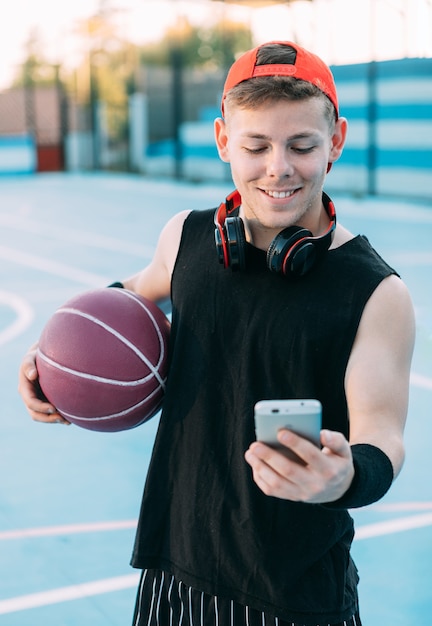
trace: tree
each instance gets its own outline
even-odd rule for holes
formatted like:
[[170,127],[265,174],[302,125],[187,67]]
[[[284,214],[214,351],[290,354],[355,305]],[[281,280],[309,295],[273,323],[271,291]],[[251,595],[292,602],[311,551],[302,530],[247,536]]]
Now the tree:
[[249,28],[242,23],[231,21],[223,21],[210,28],[193,26],[187,19],[182,17],[175,26],[168,29],[160,42],[142,47],[139,54],[141,63],[148,65],[170,66],[170,53],[174,47],[181,50],[184,68],[202,68],[210,71],[231,65],[235,58],[237,53],[247,49],[252,46],[252,34]]
[[57,80],[56,67],[45,59],[43,55],[43,42],[38,28],[33,28],[30,32],[27,40],[24,46],[26,56],[24,62],[18,71],[12,85],[14,87],[29,87],[37,84],[46,86],[54,84]]

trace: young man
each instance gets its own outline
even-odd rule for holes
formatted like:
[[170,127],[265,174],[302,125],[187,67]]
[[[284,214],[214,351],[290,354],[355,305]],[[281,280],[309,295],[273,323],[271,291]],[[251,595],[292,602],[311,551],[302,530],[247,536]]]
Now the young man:
[[[170,372],[162,415],[147,478],[132,563],[142,570],[133,626],[190,624],[247,626],[359,624],[356,568],[349,555],[354,525],[346,509],[366,505],[383,497],[404,463],[403,433],[408,401],[409,372],[414,340],[414,316],[408,291],[394,270],[383,261],[364,237],[354,236],[337,222],[332,201],[322,192],[326,173],[342,152],[348,125],[339,115],[337,95],[331,71],[319,58],[291,42],[272,42],[248,52],[233,64],[224,87],[221,118],[215,121],[215,136],[221,159],[230,163],[236,190],[216,211],[183,212],[174,217],[162,231],[153,262],[140,273],[124,282],[124,287],[156,301],[171,295],[173,309]],[[278,441],[302,458],[302,464],[255,440],[253,405],[261,399],[316,398],[323,404],[322,449],[290,431],[281,429]],[[22,361],[21,392],[33,419],[47,422],[62,421],[51,406],[37,399],[33,384],[36,376],[33,351]]]

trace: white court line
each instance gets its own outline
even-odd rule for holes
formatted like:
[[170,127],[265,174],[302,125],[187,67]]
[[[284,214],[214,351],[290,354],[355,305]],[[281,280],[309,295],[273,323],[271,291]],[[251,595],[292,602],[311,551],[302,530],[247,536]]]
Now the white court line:
[[[91,582],[68,586],[41,592],[0,600],[0,615],[78,599],[138,586],[140,574],[133,574],[123,576],[99,580]],[[361,526],[356,529],[355,540],[361,540],[432,525],[432,512],[428,513]],[[73,529],[69,532],[83,532],[101,529],[109,530],[108,525],[136,525],[135,521],[126,521],[124,522],[113,522],[94,524],[81,524],[40,529],[30,529],[26,531],[16,531],[23,536],[38,536],[42,534],[57,534],[57,531],[66,532],[68,528]],[[10,533],[15,531],[8,531],[9,535],[2,538],[15,538]]]
[[8,326],[4,329],[0,331],[0,345],[2,345],[13,339],[25,331],[32,323],[34,316],[34,312],[30,305],[22,298],[13,293],[5,291],[0,291],[0,304],[3,304],[11,308],[16,312],[17,318]]
[[100,532],[127,529],[135,529],[137,525],[137,520],[124,520],[120,521],[73,524],[23,529],[19,529],[0,532],[0,540],[6,540],[50,536],[91,532]]
[[367,539],[370,538],[414,529],[432,525],[432,512],[380,522],[379,522],[358,527],[355,533],[355,540]]
[[7,227],[42,235],[68,242],[122,253],[137,256],[141,258],[152,258],[155,250],[152,246],[139,245],[95,233],[78,231],[68,227],[67,229],[32,221],[26,218],[25,219],[12,215],[5,215],[0,215],[0,224]]
[[99,287],[106,284],[112,280],[108,277],[77,269],[57,261],[45,258],[9,248],[4,246],[0,246],[0,257],[7,261],[12,262],[51,274],[65,278],[94,287]]
[[428,501],[423,502],[405,502],[385,503],[372,505],[370,508],[377,511],[387,512],[410,511],[432,510],[432,502]]
[[419,374],[417,374],[413,372],[410,377],[410,383],[415,386],[423,388],[430,390],[432,390],[432,379]]
[[116,591],[137,586],[139,581],[140,574],[134,574],[99,580],[91,582],[68,586],[37,593],[19,596],[3,600],[0,600],[0,614],[5,614],[73,600]]

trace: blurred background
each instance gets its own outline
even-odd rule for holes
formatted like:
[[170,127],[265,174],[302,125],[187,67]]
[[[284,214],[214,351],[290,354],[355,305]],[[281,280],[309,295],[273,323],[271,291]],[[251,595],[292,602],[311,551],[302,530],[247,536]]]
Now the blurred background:
[[151,260],[160,230],[173,214],[183,209],[215,207],[233,188],[227,165],[219,161],[213,140],[213,119],[217,118],[225,73],[236,56],[253,45],[279,39],[296,41],[320,55],[332,67],[337,83],[342,115],[349,119],[348,141],[341,159],[326,179],[326,190],[335,198],[342,223],[354,233],[365,231],[372,244],[401,275],[413,295],[418,333],[411,378],[410,410],[406,433],[407,461],[401,476],[383,502],[355,511],[356,535],[352,552],[361,574],[360,598],[365,626],[430,624],[432,608],[432,487],[431,483],[432,299],[431,279],[432,247],[432,0],[225,0],[12,0],[2,7],[0,30],[0,375],[2,395],[0,473],[0,626],[127,626],[131,621],[138,576],[129,565],[142,489],[157,426],[156,418],[138,429],[107,436],[77,428],[45,427],[30,420],[17,392],[17,374],[21,359],[55,309],[77,293],[129,276]]
[[238,54],[256,44],[275,39],[291,39],[313,50],[332,66],[340,94],[341,113],[350,120],[348,143],[339,165],[328,177],[329,190],[370,195],[382,194],[424,199],[432,198],[432,0],[201,0],[76,0],[64,4],[51,0],[14,0],[3,12],[0,29],[0,175],[57,171],[75,172],[92,171],[131,172],[146,176],[165,176],[192,181],[229,181],[227,165],[219,161],[213,142],[213,120],[219,113],[220,98],[225,72]]

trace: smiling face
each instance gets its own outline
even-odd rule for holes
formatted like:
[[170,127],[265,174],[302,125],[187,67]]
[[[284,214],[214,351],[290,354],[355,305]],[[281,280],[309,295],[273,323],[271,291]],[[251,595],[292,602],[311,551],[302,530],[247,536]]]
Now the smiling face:
[[333,162],[341,155],[346,133],[346,120],[340,118],[331,124],[326,113],[325,104],[321,98],[308,98],[303,100],[271,100],[250,109],[233,104],[227,106],[225,119],[218,118],[215,122],[215,135],[219,154],[222,160],[230,163],[233,180],[242,198],[241,215],[245,223],[247,238],[256,246],[265,249],[277,233],[287,226],[296,225],[307,228],[315,235],[325,230],[328,224],[328,218],[322,205],[322,190],[329,163]]

